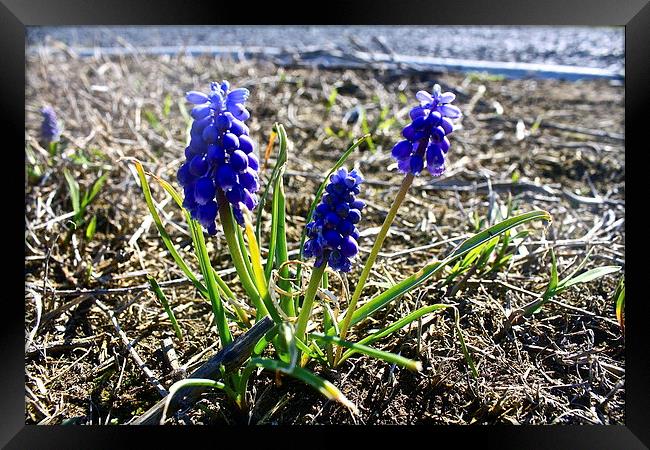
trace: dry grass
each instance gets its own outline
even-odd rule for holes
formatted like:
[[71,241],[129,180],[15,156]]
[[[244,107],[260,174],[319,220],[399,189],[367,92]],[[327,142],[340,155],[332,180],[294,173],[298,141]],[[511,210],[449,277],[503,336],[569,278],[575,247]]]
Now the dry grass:
[[[433,423],[453,424],[482,423],[624,423],[624,344],[611,297],[620,275],[612,275],[562,294],[533,318],[502,334],[507,311],[529,302],[549,282],[550,248],[555,248],[561,273],[576,265],[590,247],[594,249],[587,267],[624,263],[624,210],[623,87],[603,81],[508,80],[451,74],[281,69],[270,65],[226,62],[210,58],[144,56],[84,59],[62,54],[57,59],[43,55],[27,60],[26,137],[42,176],[28,178],[26,189],[26,403],[26,423],[125,423],[160,399],[154,380],[167,389],[179,376],[161,350],[163,339],[174,335],[162,308],[145,285],[148,272],[162,283],[186,337],[184,341],[173,340],[179,364],[188,370],[217,350],[217,335],[209,328],[211,305],[202,301],[170,259],[149,220],[143,196],[124,157],[138,157],[151,172],[173,181],[185,145],[184,92],[223,78],[252,89],[250,131],[263,149],[275,120],[286,125],[291,143],[286,183],[290,250],[296,248],[310,201],[322,177],[353,138],[364,134],[363,124],[348,112],[363,105],[376,151],[365,146],[353,159],[368,181],[363,195],[368,202],[361,247],[369,249],[402,178],[391,166],[390,150],[407,118],[415,91],[430,88],[434,80],[455,91],[465,119],[452,137],[448,172],[438,181],[421,176],[411,190],[387,240],[364,297],[412,273],[428,261],[446,255],[462,237],[474,231],[472,216],[486,217],[512,194],[521,213],[538,207],[551,213],[554,221],[547,229],[531,224],[532,234],[510,268],[492,275],[473,278],[453,289],[436,279],[378,315],[368,329],[388,323],[429,302],[455,303],[481,377],[471,379],[454,333],[452,313],[437,313],[424,318],[420,332],[415,325],[378,346],[423,361],[425,370],[417,375],[365,357],[350,358],[338,371],[315,370],[335,383],[361,410],[357,417],[290,378],[276,386],[273,375],[259,373],[250,384],[254,407],[249,417],[239,417],[220,393],[207,394],[180,423]],[[62,170],[66,166],[85,188],[107,170],[110,179],[88,212],[98,217],[96,236],[89,242],[80,230],[71,233],[66,215],[72,210]],[[64,123],[64,153],[50,159],[37,142],[40,106],[51,103]],[[154,195],[166,212],[167,229],[188,256],[191,242],[179,212],[156,185]],[[224,239],[221,235],[209,241],[215,267],[232,274]],[[339,92],[331,109],[326,102],[334,86]],[[375,130],[383,107],[388,121]],[[149,376],[135,363],[137,355],[146,364]],[[516,129],[522,119],[526,131],[518,140]],[[134,352],[125,350],[131,340]]]

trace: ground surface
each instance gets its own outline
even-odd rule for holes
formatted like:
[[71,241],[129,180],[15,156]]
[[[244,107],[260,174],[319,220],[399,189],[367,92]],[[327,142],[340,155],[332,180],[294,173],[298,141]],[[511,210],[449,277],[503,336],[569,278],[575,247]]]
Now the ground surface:
[[[554,217],[551,225],[529,224],[530,235],[517,250],[511,265],[495,273],[471,274],[464,283],[444,285],[444,277],[431,280],[359,329],[357,336],[392,322],[425,303],[455,303],[460,313],[460,324],[478,368],[479,379],[472,379],[460,349],[451,311],[425,316],[420,331],[415,324],[376,346],[422,361],[425,370],[415,374],[366,357],[350,358],[339,370],[312,369],[337,385],[360,410],[357,416],[296,381],[261,372],[251,382],[252,410],[247,418],[238,416],[220,393],[207,394],[183,420],[192,423],[342,423],[387,424],[552,423],[599,424],[624,423],[624,342],[611,299],[621,273],[567,290],[530,319],[504,331],[506,314],[543,292],[550,277],[550,247],[557,253],[561,277],[575,268],[592,248],[586,268],[624,264],[624,86],[606,81],[506,80],[471,75],[361,71],[279,70],[271,65],[233,64],[209,58],[141,57],[45,60],[35,55],[27,60],[26,135],[28,145],[26,193],[25,272],[26,294],[26,423],[127,423],[161,398],[124,344],[129,341],[152,375],[168,388],[176,378],[161,349],[162,340],[171,337],[179,363],[191,369],[218,350],[216,333],[208,328],[211,309],[186,282],[167,254],[150,220],[142,194],[125,157],[138,157],[150,171],[174,182],[185,144],[184,92],[224,78],[252,90],[250,131],[263,149],[275,120],[286,126],[291,144],[286,182],[290,250],[296,248],[309,204],[322,177],[353,138],[371,130],[374,149],[366,145],[350,160],[368,179],[363,196],[369,205],[363,219],[362,258],[367,254],[401,180],[390,159],[390,150],[406,120],[416,91],[431,88],[434,81],[455,92],[465,116],[452,138],[448,171],[442,178],[420,177],[410,191],[382,251],[362,301],[394,281],[410,275],[427,262],[444,256],[483,219],[487,219],[513,195],[516,213],[545,208]],[[69,232],[71,204],[62,171],[65,166],[85,189],[103,172],[110,177],[86,216],[97,215],[97,231],[90,241],[83,231]],[[51,103],[64,123],[62,154],[52,157],[38,144],[39,107]],[[156,185],[153,192],[166,214],[167,229],[188,259],[192,248],[181,214]],[[161,281],[186,337],[177,341],[160,304],[145,285],[147,272]],[[226,271],[231,267],[222,235],[209,241],[215,268]],[[334,86],[339,92],[330,108],[327,103]],[[353,281],[360,271],[359,263],[348,278]]]

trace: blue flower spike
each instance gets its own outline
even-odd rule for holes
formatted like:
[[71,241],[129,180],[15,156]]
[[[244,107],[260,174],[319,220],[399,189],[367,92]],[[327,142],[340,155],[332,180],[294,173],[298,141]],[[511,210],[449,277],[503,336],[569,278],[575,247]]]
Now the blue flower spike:
[[462,117],[461,111],[450,103],[455,99],[455,94],[448,92],[442,92],[440,85],[435,84],[432,93],[422,91],[416,92],[416,97],[420,104],[410,110],[411,123],[404,127],[402,134],[405,139],[398,142],[392,149],[392,156],[396,159],[399,171],[418,175],[426,167],[432,176],[441,176],[445,170],[445,157],[450,147],[448,136],[455,130],[452,120]]
[[61,129],[58,123],[56,114],[54,110],[49,106],[44,106],[40,111],[42,115],[41,134],[42,140],[48,143],[58,142],[61,134]]
[[361,220],[361,212],[365,205],[364,201],[356,199],[356,195],[360,193],[360,185],[363,181],[362,176],[355,170],[348,172],[346,168],[341,168],[332,175],[319,204],[314,211],[312,220],[306,227],[308,240],[304,243],[303,253],[305,257],[316,257],[315,267],[322,267],[325,263],[335,270],[343,272],[349,272],[351,268],[351,260],[358,254],[358,245],[359,231],[355,225]]
[[190,145],[185,149],[186,160],[177,173],[177,179],[184,189],[185,197],[183,205],[188,209],[194,219],[198,220],[210,234],[216,234],[216,220],[218,208],[218,201],[227,201],[232,205],[234,216],[240,226],[245,226],[242,208],[253,210],[259,201],[254,193],[259,189],[259,163],[253,151],[253,143],[249,136],[249,130],[244,122],[251,116],[245,105],[250,93],[246,88],[230,89],[230,82],[211,82],[209,93],[194,91],[187,92],[186,97],[187,101],[195,105],[190,112],[193,119],[190,135]]

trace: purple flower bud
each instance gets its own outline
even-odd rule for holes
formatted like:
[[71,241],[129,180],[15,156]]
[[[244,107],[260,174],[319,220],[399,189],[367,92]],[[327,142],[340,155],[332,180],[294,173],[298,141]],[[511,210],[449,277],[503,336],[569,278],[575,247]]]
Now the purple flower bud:
[[234,170],[228,165],[224,164],[217,169],[216,176],[216,181],[219,186],[220,187],[225,190],[230,189],[237,183],[237,176]]
[[412,151],[413,145],[407,140],[403,140],[394,145],[392,152],[392,156],[397,159],[403,159],[409,157]]
[[361,213],[359,210],[355,209],[350,209],[348,215],[348,220],[354,224],[358,223],[361,219]]
[[254,153],[250,153],[246,156],[248,156],[248,163],[249,167],[253,169],[254,171],[258,171],[259,169],[259,161],[257,157]]
[[231,153],[230,159],[230,165],[235,172],[241,172],[247,169],[248,165],[248,159],[247,154],[240,150],[236,150]]
[[205,104],[207,105],[203,105],[195,106],[191,111],[191,116],[195,119],[199,120],[204,118],[211,114],[211,110],[210,105]]
[[230,129],[232,123],[230,118],[224,114],[220,114],[215,120],[215,125],[219,132],[223,133]]
[[245,130],[245,126],[243,122],[233,117],[232,122],[230,128],[230,132],[237,136],[239,136],[243,135]]
[[190,172],[188,163],[184,163],[186,164],[181,165],[177,172],[177,178],[179,183],[183,186],[184,186],[193,181],[194,177]]
[[244,153],[248,154],[252,152],[253,150],[253,143],[251,139],[247,136],[243,134],[239,136],[239,147]]
[[206,103],[209,100],[207,95],[203,93],[196,91],[190,91],[186,93],[186,99],[191,103],[197,104],[198,105]]
[[219,131],[216,126],[210,124],[203,130],[202,135],[204,141],[209,144],[214,143],[217,141],[219,135]]
[[358,246],[356,241],[352,236],[347,236],[342,240],[340,248],[342,255],[346,257],[351,257],[355,256],[358,252]]
[[232,133],[227,133],[223,136],[222,141],[224,146],[227,150],[239,148],[239,140],[237,136]]
[[194,192],[196,201],[198,204],[203,205],[213,200],[216,193],[216,189],[214,185],[214,181],[209,177],[202,177],[197,180],[195,184],[195,188]]
[[220,165],[224,164],[226,154],[224,149],[221,144],[217,143],[208,145],[207,154],[207,158],[210,163],[214,165]]
[[239,174],[239,181],[242,187],[253,193],[259,189],[258,177],[256,172],[249,167],[247,169]]
[[206,174],[209,168],[209,164],[206,158],[201,155],[197,155],[192,158],[189,165],[189,169],[191,174],[197,177],[200,177]]
[[421,172],[424,167],[424,161],[422,156],[416,154],[411,156],[410,161],[410,169],[411,173],[418,174]]

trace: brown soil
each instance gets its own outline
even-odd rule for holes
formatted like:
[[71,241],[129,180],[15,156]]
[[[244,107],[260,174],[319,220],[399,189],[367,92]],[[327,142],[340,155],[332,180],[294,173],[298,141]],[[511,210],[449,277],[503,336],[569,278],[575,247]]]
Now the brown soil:
[[[129,353],[107,311],[113,311],[118,324],[150,371],[167,389],[177,378],[160,348],[163,338],[172,337],[180,364],[206,359],[218,350],[217,335],[209,327],[211,308],[189,285],[166,252],[149,217],[144,198],[125,157],[138,157],[149,171],[175,183],[175,172],[183,156],[186,126],[181,110],[189,109],[182,96],[186,90],[206,88],[209,81],[225,79],[252,90],[250,130],[260,149],[265,147],[274,121],[286,125],[290,141],[286,186],[290,251],[297,248],[307,209],[323,176],[353,139],[366,133],[362,120],[345,115],[358,105],[364,107],[374,149],[366,145],[350,160],[368,179],[362,196],[369,201],[362,224],[366,232],[361,241],[364,260],[402,178],[391,165],[390,150],[406,121],[416,90],[430,89],[435,81],[458,93],[456,103],[464,113],[462,127],[453,134],[447,173],[436,181],[424,174],[415,181],[385,244],[362,300],[413,273],[428,261],[446,256],[460,240],[417,249],[474,232],[474,215],[481,219],[506,202],[511,192],[518,213],[538,208],[550,211],[554,221],[546,227],[537,222],[523,227],[532,231],[511,266],[492,274],[470,276],[465,284],[445,286],[443,277],[430,281],[356,329],[350,340],[388,324],[427,303],[455,303],[460,313],[460,324],[478,369],[479,379],[472,378],[460,348],[451,311],[434,313],[396,334],[375,346],[422,361],[423,372],[413,373],[367,357],[354,357],[334,371],[313,364],[310,368],[333,383],[360,409],[357,416],[297,381],[265,372],[253,375],[250,386],[252,412],[246,417],[239,416],[221,393],[208,393],[178,423],[369,424],[571,423],[576,424],[624,424],[624,343],[611,298],[622,272],[567,290],[533,317],[503,333],[506,312],[526,304],[545,289],[550,275],[550,247],[555,249],[562,278],[592,249],[586,268],[624,264],[624,86],[609,81],[506,80],[478,75],[397,72],[377,70],[333,71],[281,68],[264,64],[226,62],[209,58],[143,56],[87,59],[61,54],[58,58],[42,56],[27,59],[26,136],[33,157],[27,159],[26,170],[37,165],[41,175],[26,178],[26,254],[26,336],[31,340],[25,357],[26,423],[124,424],[147,409],[161,397]],[[97,232],[91,241],[84,237],[85,228],[73,232],[65,215],[72,210],[62,168],[66,167],[85,189],[103,172],[111,175],[86,217],[97,215]],[[51,158],[38,142],[39,108],[51,103],[64,123],[63,153]],[[182,215],[157,185],[151,187],[165,212],[168,232],[192,262],[190,241]],[[162,282],[186,338],[179,342],[155,296],[145,287],[147,272]],[[208,243],[217,271],[231,266],[222,234]],[[339,93],[330,109],[327,100],[334,86]],[[525,134],[517,139],[517,121],[524,123]],[[359,262],[349,277],[352,285],[361,268]],[[264,236],[271,222],[265,219]]]

